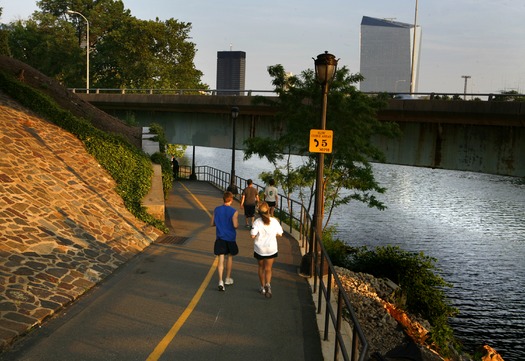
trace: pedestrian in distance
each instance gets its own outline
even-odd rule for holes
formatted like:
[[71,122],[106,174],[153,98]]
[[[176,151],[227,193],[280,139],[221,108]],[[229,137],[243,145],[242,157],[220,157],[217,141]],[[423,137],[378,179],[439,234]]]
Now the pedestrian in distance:
[[[218,269],[217,267],[219,282],[218,287],[219,291],[225,291],[225,285],[233,285],[233,280],[231,277],[233,262],[233,256],[237,255],[239,251],[236,241],[236,230],[238,227],[238,211],[231,206],[234,198],[232,192],[226,191],[223,195],[223,205],[216,207],[213,214],[211,225],[216,227],[216,239],[214,245],[214,253],[218,258]],[[223,280],[224,272],[227,277]]]
[[179,164],[176,158],[173,155],[172,160],[173,174],[174,180],[176,180],[178,179],[179,169]]
[[274,217],[274,212],[275,208],[278,203],[278,191],[276,187],[275,186],[275,180],[270,178],[269,183],[265,188],[264,193],[264,200],[268,205],[270,208],[270,216]]
[[282,236],[284,230],[276,218],[270,216],[270,206],[265,202],[259,203],[258,212],[260,217],[255,220],[249,234],[254,240],[254,258],[256,258],[258,263],[258,273],[260,284],[259,292],[263,295],[268,298],[272,297],[271,281],[272,277],[272,269],[274,261],[278,256],[278,247],[277,236]]
[[254,222],[255,212],[256,206],[259,201],[259,197],[258,193],[256,189],[253,185],[252,179],[247,179],[247,187],[243,190],[240,205],[244,209],[246,228],[251,228]]

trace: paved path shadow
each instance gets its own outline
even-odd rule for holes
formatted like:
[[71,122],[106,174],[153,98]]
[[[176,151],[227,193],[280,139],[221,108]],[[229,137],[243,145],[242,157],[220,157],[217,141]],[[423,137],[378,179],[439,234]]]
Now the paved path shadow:
[[[239,255],[235,257],[233,271],[234,285],[227,287],[226,292],[219,292],[217,288],[216,259],[212,252],[215,230],[209,223],[214,208],[222,203],[222,192],[207,183],[194,181],[177,182],[167,201],[166,216],[170,226],[170,234],[162,237],[80,300],[20,342],[9,352],[0,355],[0,360],[196,360],[323,360],[321,344],[309,282],[297,274],[301,256],[297,242],[289,237],[281,237],[279,244],[279,256],[275,263],[272,285],[273,297],[268,300],[258,293],[257,267],[253,254],[253,242],[245,228],[238,229]],[[245,223],[240,209],[240,224]]]

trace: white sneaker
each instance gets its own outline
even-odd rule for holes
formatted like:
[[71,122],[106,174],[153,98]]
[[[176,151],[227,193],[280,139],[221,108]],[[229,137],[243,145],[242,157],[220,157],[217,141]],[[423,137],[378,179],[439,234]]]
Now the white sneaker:
[[219,283],[218,288],[219,291],[225,291],[224,281],[223,283],[222,279]]
[[224,285],[233,285],[234,281],[232,278],[226,278],[224,283],[226,284]]
[[266,291],[264,287],[262,285],[259,290],[259,293],[263,295],[264,296]]
[[272,293],[270,284],[266,284],[266,286],[264,288],[265,292],[264,294],[266,298],[270,298],[272,297]]

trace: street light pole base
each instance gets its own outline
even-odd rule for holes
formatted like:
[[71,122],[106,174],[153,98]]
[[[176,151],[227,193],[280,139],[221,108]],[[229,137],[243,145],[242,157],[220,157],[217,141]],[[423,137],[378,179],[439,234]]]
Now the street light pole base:
[[299,272],[302,277],[308,277],[306,278],[312,277],[312,255],[308,253],[307,253],[305,254],[304,254],[301,261],[300,270]]
[[236,185],[229,185],[227,189],[227,191],[231,192],[234,196],[235,195],[239,194],[238,189]]

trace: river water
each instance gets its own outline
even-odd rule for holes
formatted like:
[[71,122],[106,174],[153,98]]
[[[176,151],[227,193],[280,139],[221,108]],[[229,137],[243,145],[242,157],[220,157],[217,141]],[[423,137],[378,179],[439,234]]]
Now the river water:
[[[396,245],[407,251],[420,252],[437,259],[436,265],[442,277],[455,287],[446,289],[446,293],[452,305],[460,310],[459,316],[451,321],[456,336],[464,343],[466,350],[472,352],[472,348],[484,342],[496,349],[506,361],[525,360],[525,185],[516,178],[476,173],[380,164],[374,164],[374,174],[380,185],[387,188],[387,192],[379,197],[388,208],[381,212],[356,202],[340,207],[333,215],[330,223],[336,226],[338,238],[354,246],[371,246]],[[195,165],[207,165],[229,172],[231,167],[231,150],[196,147]],[[263,171],[274,170],[267,162],[256,157],[244,162],[242,151],[236,151],[236,175],[243,178],[252,178],[254,182],[264,186],[257,176]],[[186,164],[191,164],[191,148],[185,153],[190,157]]]

